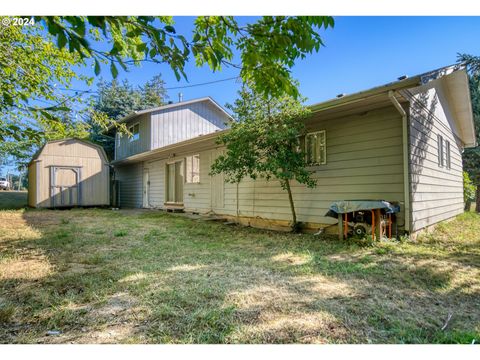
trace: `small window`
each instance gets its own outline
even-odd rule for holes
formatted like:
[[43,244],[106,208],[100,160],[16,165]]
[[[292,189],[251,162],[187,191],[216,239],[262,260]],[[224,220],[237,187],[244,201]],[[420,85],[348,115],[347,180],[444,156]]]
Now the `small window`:
[[136,123],[136,124],[129,126],[129,132],[132,134],[130,138],[130,142],[135,141],[139,139],[139,123]]
[[200,181],[200,176],[199,172],[200,166],[200,159],[199,155],[192,155],[194,156],[190,156],[186,157],[186,183],[199,183]]
[[326,130],[308,133],[305,138],[305,143],[306,161],[308,165],[319,165],[326,164]]
[[450,169],[451,165],[451,158],[450,143],[449,141],[445,141],[445,156],[446,168],[449,169]]
[[438,161],[438,165],[439,167],[443,167],[444,165],[444,151],[443,138],[442,136],[438,134],[437,137],[437,143]]

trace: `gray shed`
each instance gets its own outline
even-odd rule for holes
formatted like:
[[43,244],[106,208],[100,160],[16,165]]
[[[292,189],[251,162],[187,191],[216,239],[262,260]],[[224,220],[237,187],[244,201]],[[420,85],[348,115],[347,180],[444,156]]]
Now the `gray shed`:
[[36,153],[30,162],[28,168],[29,185],[28,194],[28,203],[30,207],[45,208],[84,206],[95,206],[110,205],[110,171],[107,157],[102,147],[88,141],[77,139],[63,139],[48,142]]

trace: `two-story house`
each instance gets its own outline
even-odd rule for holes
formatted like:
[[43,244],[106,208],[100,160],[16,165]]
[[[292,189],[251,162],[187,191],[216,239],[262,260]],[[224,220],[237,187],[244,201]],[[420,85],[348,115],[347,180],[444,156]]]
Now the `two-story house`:
[[[310,106],[312,113],[306,124],[308,132],[305,136],[306,151],[314,177],[318,179],[318,185],[312,189],[293,183],[292,188],[299,221],[316,228],[334,224],[336,220],[325,216],[331,203],[338,200],[367,199],[380,199],[401,204],[397,220],[399,228],[412,233],[463,212],[463,185],[461,153],[464,147],[475,146],[475,134],[467,74],[463,66],[454,65],[342,97]],[[287,195],[275,180],[247,179],[238,184],[225,183],[221,175],[209,177],[210,165],[223,149],[216,142],[219,132],[228,130],[228,122],[233,119],[209,97],[169,105],[132,114],[123,119],[134,136],[130,137],[117,137],[114,166],[120,185],[120,205],[125,207],[176,208],[191,212],[219,214],[253,226],[287,225],[291,217]]]

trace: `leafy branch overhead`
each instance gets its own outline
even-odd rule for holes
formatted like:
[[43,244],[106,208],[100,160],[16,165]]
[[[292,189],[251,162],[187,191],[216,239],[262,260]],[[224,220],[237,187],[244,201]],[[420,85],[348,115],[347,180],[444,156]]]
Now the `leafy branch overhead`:
[[[87,16],[81,17],[68,16],[64,17],[37,17],[36,21],[44,21],[50,34],[55,36],[59,48],[67,47],[70,51],[78,54],[82,59],[93,58],[95,64],[94,69],[96,76],[101,72],[101,61],[109,63],[111,72],[115,78],[118,74],[118,65],[126,71],[131,63],[138,65],[142,60],[168,64],[178,79],[188,79],[185,69],[186,62],[193,58],[198,66],[207,65],[214,71],[218,71],[224,66],[232,66],[240,69],[240,75],[244,81],[249,81],[257,92],[267,95],[278,96],[284,94],[298,97],[298,90],[291,76],[291,70],[296,60],[305,58],[309,54],[320,49],[323,44],[319,30],[334,26],[333,17],[308,17],[266,16],[251,24],[240,25],[234,17],[217,17],[203,16],[197,17],[191,39],[176,32],[172,17],[131,16],[119,17],[97,16]],[[92,45],[92,41],[108,41],[111,45],[110,50],[99,50]],[[239,51],[240,60],[234,63],[234,51]]]

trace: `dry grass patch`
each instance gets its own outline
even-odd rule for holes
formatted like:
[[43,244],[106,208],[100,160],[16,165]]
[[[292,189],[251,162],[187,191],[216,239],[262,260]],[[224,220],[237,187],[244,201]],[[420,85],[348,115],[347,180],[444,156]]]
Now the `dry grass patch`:
[[[414,242],[388,242],[371,244],[310,235],[298,235],[223,225],[154,211],[127,210],[123,211],[73,209],[65,211],[0,211],[0,341],[6,343],[353,343],[467,343],[480,338],[480,273],[480,217],[475,214],[466,214]],[[445,331],[441,330],[449,314],[453,314]],[[49,330],[58,330],[61,334],[46,336]]]

